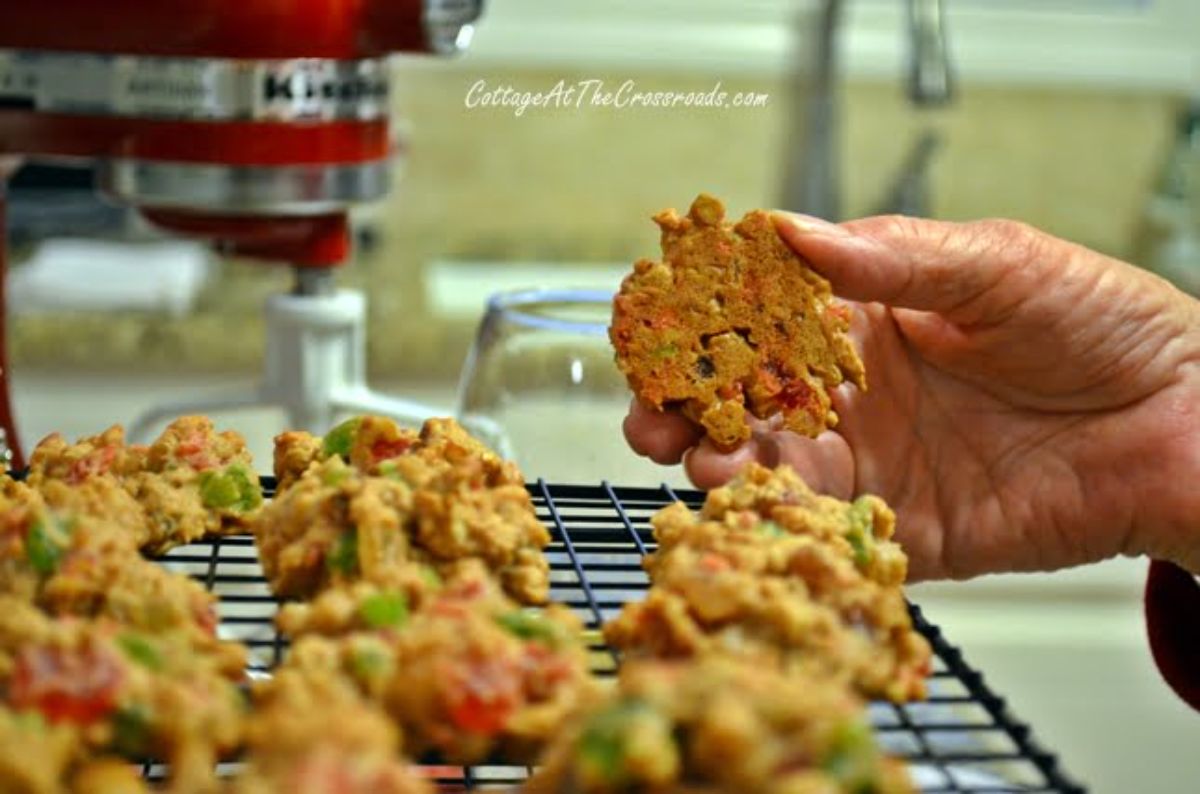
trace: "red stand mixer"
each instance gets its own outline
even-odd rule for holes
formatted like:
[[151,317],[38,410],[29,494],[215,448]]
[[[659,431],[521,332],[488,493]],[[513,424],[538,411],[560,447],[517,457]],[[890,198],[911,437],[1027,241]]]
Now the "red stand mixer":
[[[388,190],[394,146],[389,133],[389,54],[404,52],[455,53],[466,47],[483,0],[76,0],[0,3],[0,229],[3,221],[3,179],[17,158],[84,158],[96,163],[100,190],[117,201],[135,206],[154,224],[173,233],[210,240],[233,252],[292,265],[296,274],[295,292],[268,300],[266,372],[259,390],[157,408],[135,422],[130,434],[136,437],[153,423],[178,414],[263,405],[282,406],[295,427],[324,431],[338,412],[379,412],[418,422],[434,413],[430,408],[370,392],[365,383],[365,301],[361,293],[333,289],[333,272],[351,253],[347,211],[351,204],[378,199]],[[24,465],[11,411],[3,326],[0,321],[0,421],[15,467]],[[3,248],[0,244],[0,284],[3,279]]]

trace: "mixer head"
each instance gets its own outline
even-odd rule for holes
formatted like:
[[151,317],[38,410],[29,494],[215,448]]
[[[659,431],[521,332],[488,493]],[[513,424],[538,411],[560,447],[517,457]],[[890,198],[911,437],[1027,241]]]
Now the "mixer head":
[[352,204],[380,198],[387,191],[395,145],[389,133],[390,54],[400,52],[455,53],[466,46],[483,0],[172,0],[39,0],[33,3],[0,3],[0,153],[40,158],[85,158],[96,162],[100,189],[116,200],[138,207],[155,223],[181,233],[221,239],[242,252],[309,264],[334,264],[346,255],[344,211]]

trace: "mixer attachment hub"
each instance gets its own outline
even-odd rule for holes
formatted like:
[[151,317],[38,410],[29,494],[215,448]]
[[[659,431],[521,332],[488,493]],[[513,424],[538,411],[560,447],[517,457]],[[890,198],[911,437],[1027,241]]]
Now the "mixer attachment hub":
[[298,267],[296,292],[268,297],[265,314],[267,333],[264,377],[257,389],[217,394],[195,401],[166,404],[148,411],[131,424],[130,437],[137,442],[149,440],[158,425],[181,415],[267,407],[283,408],[290,427],[320,434],[326,432],[340,415],[369,413],[387,415],[407,424],[419,424],[427,419],[451,412],[373,391],[366,382],[366,299],[360,291],[332,289],[332,271]]

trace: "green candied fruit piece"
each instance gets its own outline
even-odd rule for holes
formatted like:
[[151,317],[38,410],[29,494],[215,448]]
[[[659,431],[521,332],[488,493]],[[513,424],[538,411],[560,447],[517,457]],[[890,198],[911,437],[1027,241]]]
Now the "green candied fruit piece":
[[584,779],[602,781],[609,786],[617,786],[627,781],[631,772],[627,769],[628,749],[627,742],[632,724],[643,716],[651,713],[650,707],[642,701],[626,700],[617,703],[593,716],[580,736],[578,744],[578,762],[585,773]]
[[324,436],[322,444],[322,458],[328,458],[336,455],[344,458],[348,458],[359,427],[362,421],[362,417],[355,417],[341,423],[332,429]]
[[34,520],[27,531],[26,542],[26,555],[30,564],[37,573],[43,576],[51,575],[57,570],[63,556],[66,543],[74,522],[63,523],[56,520],[53,516],[43,515]]
[[253,475],[241,464],[234,463],[221,472],[207,471],[201,473],[199,487],[202,502],[205,507],[213,509],[229,509],[244,513],[253,510],[262,504],[262,496],[257,477]]
[[442,578],[435,568],[428,565],[422,565],[419,570],[419,574],[425,584],[431,588],[436,589],[440,589],[443,584]]
[[163,668],[163,660],[157,648],[144,636],[134,633],[120,634],[116,639],[118,645],[129,659],[151,670],[158,671]]
[[352,575],[358,568],[358,542],[356,529],[352,529],[343,533],[335,542],[326,559],[326,565],[330,571],[347,575]]
[[262,496],[261,487],[258,477],[247,469],[244,465],[235,463],[226,468],[225,475],[233,481],[238,493],[237,507],[240,512],[249,512],[259,507],[262,503]]
[[849,518],[851,526],[859,529],[868,534],[872,534],[874,514],[872,503],[874,498],[868,495],[863,495],[854,500],[849,507]]
[[662,360],[674,357],[679,354],[679,347],[673,343],[669,343],[660,346],[654,350],[652,355],[656,359]]
[[367,681],[386,676],[390,671],[393,662],[386,652],[380,648],[367,646],[355,648],[350,656],[351,672],[360,680]]
[[407,599],[402,593],[390,592],[385,592],[371,595],[360,604],[359,613],[366,624],[372,628],[380,629],[397,627],[403,625],[409,617],[409,611]]
[[494,618],[498,624],[510,633],[520,638],[553,645],[559,641],[559,633],[557,625],[548,620],[542,615],[517,609],[513,611],[498,615]]
[[33,731],[44,731],[47,727],[46,719],[42,713],[36,710],[14,712],[13,717],[19,729]]
[[878,753],[870,727],[864,721],[852,720],[843,723],[834,729],[830,747],[822,763],[822,768],[831,774],[847,791],[866,794],[875,790],[874,781],[878,759]]
[[769,537],[785,537],[789,534],[776,522],[770,520],[759,522],[755,527],[758,531]]
[[848,529],[845,537],[854,549],[855,563],[860,568],[866,568],[870,563],[873,550],[873,510],[870,497],[860,496],[849,506],[847,514]]
[[351,474],[350,469],[345,467],[331,468],[324,470],[321,476],[323,484],[328,487],[337,487],[347,480]]
[[140,704],[133,704],[119,708],[112,716],[113,731],[115,748],[123,755],[133,758],[141,758],[149,752],[152,736],[152,714],[147,706]]
[[211,471],[205,471],[200,475],[199,488],[203,505],[207,508],[220,509],[233,507],[239,501],[240,496],[236,482],[225,474]]

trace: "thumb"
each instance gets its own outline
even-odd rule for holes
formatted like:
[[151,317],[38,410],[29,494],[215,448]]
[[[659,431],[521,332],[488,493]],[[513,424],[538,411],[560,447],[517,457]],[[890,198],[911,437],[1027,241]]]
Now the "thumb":
[[896,216],[879,216],[836,225],[810,216],[778,212],[771,215],[782,240],[831,282],[835,293],[844,298],[952,315],[964,309],[1008,277],[1019,273],[1029,277],[1032,287],[1041,263],[1054,256],[1055,245],[1063,249],[1058,255],[1065,257],[1073,246],[1013,220],[954,223]]

